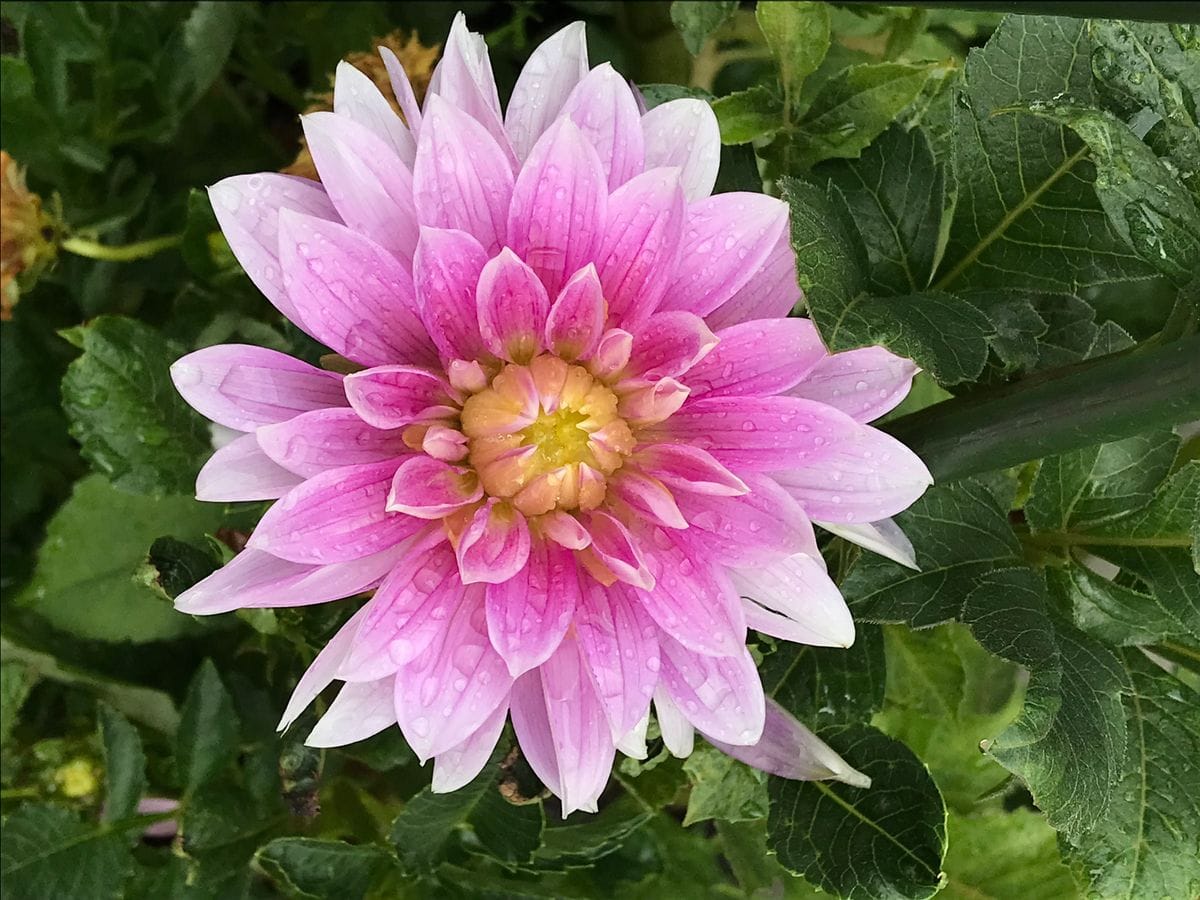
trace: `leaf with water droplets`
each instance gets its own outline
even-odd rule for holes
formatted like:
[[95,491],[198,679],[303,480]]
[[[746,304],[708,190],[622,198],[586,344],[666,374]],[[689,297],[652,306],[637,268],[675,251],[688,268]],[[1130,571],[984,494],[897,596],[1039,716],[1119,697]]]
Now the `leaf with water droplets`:
[[670,14],[672,22],[680,33],[687,48],[693,56],[699,54],[709,37],[737,11],[738,3],[734,0],[676,0],[671,3]]

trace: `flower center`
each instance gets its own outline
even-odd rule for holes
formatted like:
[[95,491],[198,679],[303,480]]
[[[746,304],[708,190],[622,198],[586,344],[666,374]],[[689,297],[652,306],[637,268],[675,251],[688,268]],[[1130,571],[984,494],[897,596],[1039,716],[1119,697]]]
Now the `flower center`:
[[557,509],[593,509],[605,499],[607,476],[618,470],[634,446],[634,436],[617,411],[618,397],[582,367],[569,364],[554,356],[543,354],[526,365],[507,364],[485,389],[467,399],[462,410],[462,428],[469,441],[469,458],[487,495],[511,500],[525,515],[539,515]]

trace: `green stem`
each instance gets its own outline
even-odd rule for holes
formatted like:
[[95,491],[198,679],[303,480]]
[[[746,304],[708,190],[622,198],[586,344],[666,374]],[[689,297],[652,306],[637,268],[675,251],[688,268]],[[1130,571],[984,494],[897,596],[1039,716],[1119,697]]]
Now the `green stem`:
[[1162,346],[1141,348],[1026,378],[1009,385],[974,392],[899,418],[883,428],[908,445],[925,461],[937,482],[947,482],[1104,442],[1113,441],[1200,418],[1200,335],[1192,335]]
[[1103,536],[1065,532],[1044,532],[1023,536],[1023,540],[1033,545],[1044,547],[1097,546],[1123,547],[1184,548],[1192,546],[1190,538],[1183,536],[1177,538],[1165,537],[1140,538],[1111,536]]
[[65,239],[61,245],[64,250],[91,259],[116,262],[127,262],[152,256],[162,251],[179,245],[182,241],[182,234],[163,236],[129,244],[115,246],[107,245],[88,239],[76,236]]

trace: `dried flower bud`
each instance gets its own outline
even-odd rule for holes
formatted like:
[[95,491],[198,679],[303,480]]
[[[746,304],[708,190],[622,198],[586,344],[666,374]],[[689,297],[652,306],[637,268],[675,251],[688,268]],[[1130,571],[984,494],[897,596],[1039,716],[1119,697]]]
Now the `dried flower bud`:
[[54,218],[43,211],[41,198],[27,189],[24,171],[6,151],[0,151],[0,319],[9,320],[21,290],[17,278],[25,273],[24,281],[31,281],[40,269],[56,255],[58,230]]

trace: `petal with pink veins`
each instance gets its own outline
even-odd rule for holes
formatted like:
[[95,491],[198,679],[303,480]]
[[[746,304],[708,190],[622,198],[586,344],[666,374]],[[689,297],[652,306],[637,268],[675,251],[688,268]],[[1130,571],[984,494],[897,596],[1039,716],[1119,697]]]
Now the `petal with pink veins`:
[[408,74],[394,52],[386,46],[380,46],[378,50],[385,66],[393,92],[406,124],[414,138],[418,140],[422,118],[420,106],[416,99]]
[[770,396],[787,390],[800,382],[828,354],[813,324],[807,319],[791,318],[745,322],[717,331],[718,344],[709,354],[688,372],[686,381],[693,397],[708,396]]
[[251,431],[260,426],[285,421],[303,412],[330,407],[346,406],[347,402],[342,385],[342,376],[321,370],[280,352],[250,345],[227,344],[208,347],[186,355],[171,365],[170,373],[177,390],[189,404],[204,416],[224,426],[241,431]]
[[348,118],[365,127],[387,143],[401,161],[407,166],[412,166],[416,153],[416,145],[413,134],[393,109],[371,78],[345,60],[338,63],[335,74],[333,110],[336,114]]
[[590,549],[619,580],[647,589],[653,587],[654,579],[635,541],[623,524],[607,513],[595,510],[586,516],[583,523],[590,537]]
[[825,358],[788,393],[828,404],[837,408],[863,423],[872,421],[892,410],[908,395],[914,376],[921,370],[910,360],[896,355],[882,347],[867,347],[834,354]]
[[719,171],[721,149],[720,134],[716,117],[708,103],[701,99],[683,98],[662,103],[644,114],[642,120],[645,145],[645,164],[647,168],[662,166],[679,166],[682,171],[684,192],[689,202],[694,203],[708,197],[712,192]]
[[544,348],[543,339],[550,310],[550,302],[545,288],[534,271],[506,247],[483,267],[476,290],[479,328],[485,345],[495,355],[511,362],[527,363]]
[[448,793],[459,789],[475,779],[480,773],[490,757],[502,732],[508,715],[509,705],[507,701],[502,701],[483,723],[463,741],[435,757],[431,788],[432,793]]
[[513,89],[506,113],[505,126],[518,159],[524,160],[547,128],[558,116],[564,104],[576,86],[589,73],[585,27],[582,22],[575,22],[555,33],[536,48],[525,63]]
[[588,369],[596,377],[606,381],[613,377],[628,364],[633,348],[633,335],[623,329],[611,328],[602,334],[594,356],[589,362]]
[[406,267],[377,243],[344,226],[286,211],[280,215],[280,258],[287,274],[289,295],[306,330],[328,347],[355,362],[369,366],[393,363],[430,364],[437,360],[418,312],[413,282]]
[[415,255],[413,270],[416,293],[428,333],[444,361],[459,360],[477,360],[485,356],[486,352],[478,326],[476,287],[481,273],[487,261],[487,254],[475,238],[463,231],[423,227]]
[[422,525],[421,520],[386,510],[387,497],[401,459],[328,470],[309,479],[279,499],[263,516],[248,542],[249,546],[295,562],[325,564],[354,560],[385,550],[415,533]]
[[487,629],[493,646],[505,660],[511,674],[515,677],[541,664],[553,653],[572,622],[580,590],[580,579],[572,553],[559,545],[537,538],[532,544],[527,565],[510,580],[486,586]]
[[531,543],[530,531],[526,517],[506,502],[491,498],[479,509],[459,540],[457,551],[461,578],[465,584],[478,583],[500,584],[512,578],[524,568],[529,558]]
[[368,738],[396,723],[393,699],[394,691],[394,678],[389,676],[373,682],[345,683],[334,700],[305,740],[307,747],[328,748],[345,746]]
[[682,714],[701,733],[728,744],[749,745],[759,741],[763,732],[765,719],[765,698],[759,675],[749,651],[742,647],[736,655],[717,658],[696,654],[664,634],[660,640],[662,683]]
[[681,244],[681,258],[689,263],[680,266],[675,278],[667,288],[660,309],[683,309],[703,317],[714,311],[732,297],[765,262],[779,238],[787,230],[788,208],[782,201],[765,195],[743,192],[730,192],[717,195],[689,206]]
[[518,678],[514,683],[510,699],[510,712],[514,730],[523,756],[543,784],[555,795],[561,797],[563,792],[557,757],[543,692],[540,669],[533,669]]
[[387,509],[423,519],[439,519],[479,500],[482,496],[482,489],[474,472],[467,468],[452,466],[442,461],[425,456],[417,456],[404,460],[396,471],[387,500]]
[[574,89],[559,114],[573,120],[597,152],[608,181],[609,191],[614,190],[643,170],[644,140],[639,111],[628,82],[617,73],[609,63],[603,63],[590,71]]
[[223,446],[212,455],[199,472],[196,484],[196,500],[217,502],[233,502],[277,499],[302,482],[303,478],[280,465],[262,450],[254,434],[246,434]]
[[462,230],[476,237],[490,256],[505,244],[507,217],[515,177],[507,155],[481,124],[439,96],[432,96],[426,107],[413,172],[416,211],[420,225]]
[[543,535],[561,546],[571,550],[582,550],[590,544],[590,536],[585,529],[573,515],[562,511],[554,511],[537,518],[538,525]]
[[646,445],[638,448],[634,459],[638,468],[656,477],[669,487],[678,490],[714,496],[736,496],[749,492],[749,486],[706,451],[683,444],[662,443]]
[[557,295],[571,275],[594,259],[602,234],[608,190],[604,172],[595,150],[571,120],[563,118],[556,121],[537,142],[516,180],[508,220],[508,245],[538,274],[550,295]]
[[354,614],[325,645],[299,680],[290,698],[280,721],[277,726],[277,731],[285,731],[334,679],[338,668],[352,644],[356,632],[364,616],[365,607]]
[[747,608],[747,624],[758,631],[799,643],[816,646],[849,647],[855,640],[855,628],[851,615],[839,590],[830,577],[820,556],[801,553],[768,565],[729,569],[729,575],[738,592],[752,602]]
[[401,365],[385,365],[349,374],[344,383],[346,395],[353,410],[365,423],[383,430],[399,429],[409,424],[449,417],[457,412],[459,397],[444,378],[427,368]]
[[570,278],[550,308],[545,327],[545,344],[559,357],[569,362],[589,359],[599,345],[607,312],[607,306],[603,290],[594,265],[589,263]]
[[681,529],[688,527],[688,522],[682,513],[671,491],[657,478],[634,471],[628,467],[624,467],[609,478],[608,489],[611,495],[622,500],[650,521],[668,528]]
[[304,178],[274,173],[262,173],[228,177],[209,188],[208,193],[218,224],[234,255],[254,284],[280,312],[293,322],[301,324],[284,285],[278,250],[278,215],[282,208],[333,221],[340,219],[322,184]]
[[762,264],[739,289],[705,318],[711,328],[720,329],[751,320],[785,318],[803,299],[803,293],[799,287],[795,253],[791,246],[789,229],[784,229]]
[[667,377],[638,387],[621,386],[623,391],[618,406],[618,413],[630,426],[644,426],[664,421],[680,409],[689,396],[689,388],[675,379]]
[[400,432],[383,430],[366,423],[354,409],[328,409],[304,413],[286,422],[262,427],[256,432],[257,442],[264,453],[281,467],[300,476],[309,477],[332,468],[378,462],[410,454],[412,450],[403,443]]
[[661,378],[682,376],[716,347],[718,340],[701,318],[688,312],[672,311],[653,314],[635,335],[630,359],[623,375],[625,379],[656,380]]

